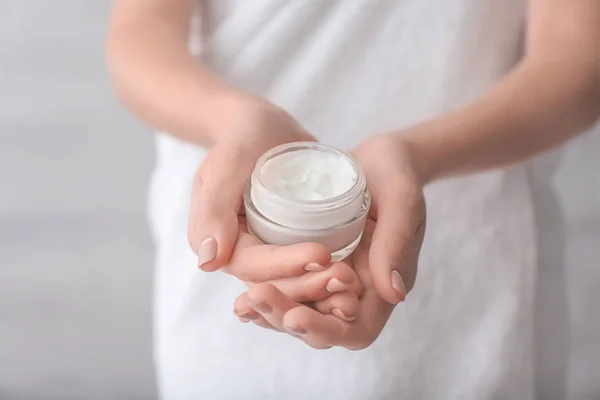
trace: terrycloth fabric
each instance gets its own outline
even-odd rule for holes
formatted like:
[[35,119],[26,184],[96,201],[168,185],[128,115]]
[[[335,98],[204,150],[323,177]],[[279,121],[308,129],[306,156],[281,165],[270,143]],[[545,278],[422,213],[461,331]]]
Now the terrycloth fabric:
[[[560,361],[562,353],[547,359],[535,342],[535,304],[538,271],[541,244],[560,250],[561,233],[551,225],[553,240],[543,238],[537,222],[555,220],[555,208],[536,209],[536,188],[542,188],[543,198],[552,202],[550,182],[553,160],[439,183],[427,189],[429,224],[416,287],[404,304],[398,306],[377,343],[362,352],[312,350],[294,338],[239,323],[232,313],[233,299],[245,290],[242,284],[225,274],[201,274],[185,237],[192,177],[206,152],[161,134],[158,139],[158,157],[150,194],[150,215],[157,246],[155,317],[156,359],[160,392],[164,400],[213,399],[533,399],[535,382],[550,381],[560,390],[561,370],[548,360]],[[221,75],[239,87],[265,97],[289,111],[324,143],[350,149],[369,135],[405,127],[472,100],[502,78],[519,59],[526,2],[519,0],[214,0],[207,3],[204,57]],[[192,48],[198,50],[200,26],[193,27]],[[536,353],[546,361],[543,375],[535,364]],[[563,313],[544,320],[555,323],[564,322]],[[554,303],[561,299],[561,292],[553,292]],[[559,280],[560,262],[553,277]]]

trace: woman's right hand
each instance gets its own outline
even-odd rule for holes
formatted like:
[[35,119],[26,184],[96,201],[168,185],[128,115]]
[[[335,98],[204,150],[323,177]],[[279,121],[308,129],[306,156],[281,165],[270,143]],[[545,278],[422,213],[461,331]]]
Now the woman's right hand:
[[314,141],[313,137],[305,130],[285,111],[263,100],[244,95],[236,95],[223,102],[229,105],[222,108],[224,115],[219,116],[220,123],[216,128],[219,138],[199,168],[194,178],[188,232],[188,238],[191,248],[198,256],[198,266],[205,272],[215,271],[221,268],[230,260],[238,233],[238,216],[243,210],[243,192],[258,159],[264,152],[280,144],[299,141]]
[[[330,251],[318,243],[305,243],[284,247],[265,245],[248,233],[243,214],[243,192],[258,159],[265,151],[284,143],[316,140],[286,112],[263,100],[243,97],[230,100],[229,114],[220,118],[221,122],[217,129],[220,140],[213,147],[197,171],[193,184],[188,231],[188,239],[191,247],[198,256],[198,266],[204,271],[211,272],[221,269],[243,281],[249,286],[255,283],[270,282],[296,301],[304,303],[319,301],[322,311],[353,318],[358,308],[358,297],[362,292],[362,285],[352,269],[341,263],[330,265]],[[251,318],[256,314],[248,310],[239,310],[238,316]]]

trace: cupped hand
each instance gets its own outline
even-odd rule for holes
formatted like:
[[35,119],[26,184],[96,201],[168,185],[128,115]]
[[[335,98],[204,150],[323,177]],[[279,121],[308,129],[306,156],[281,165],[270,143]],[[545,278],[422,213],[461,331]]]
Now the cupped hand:
[[[314,243],[303,243],[287,246],[276,246],[263,244],[248,232],[244,217],[240,215],[238,237],[230,260],[221,270],[242,280],[249,289],[261,283],[267,282],[278,289],[294,302],[318,305],[320,311],[348,320],[355,318],[363,288],[355,271],[346,264],[337,262],[331,263],[331,256],[327,247]],[[239,302],[234,305],[234,313],[244,322],[258,319],[258,313],[246,303]]]
[[364,172],[372,198],[370,216],[375,223],[374,232],[368,252],[369,263],[373,284],[383,299],[392,304],[396,304],[403,301],[414,285],[416,280],[419,254],[424,238],[426,223],[426,210],[423,191],[423,184],[418,173],[410,147],[397,135],[385,134],[370,138],[355,149],[353,153]]
[[220,129],[222,139],[211,150],[197,172],[194,180],[188,230],[189,244],[198,256],[198,266],[203,270],[209,272],[221,269],[243,281],[249,286],[255,283],[268,281],[296,301],[308,303],[329,298],[328,303],[336,306],[333,312],[351,318],[355,316],[362,287],[353,270],[343,264],[331,265],[330,251],[320,244],[308,243],[282,247],[263,244],[249,233],[243,215],[243,193],[258,158],[266,151],[282,143],[315,140],[293,118],[284,111],[262,100],[244,99]]
[[356,317],[347,318],[330,311],[336,305],[334,300],[327,299],[312,307],[296,302],[271,283],[264,283],[250,286],[248,292],[237,298],[235,308],[256,310],[258,314],[253,316],[253,322],[262,327],[285,332],[300,339],[315,349],[326,349],[338,346],[353,350],[365,349],[376,340],[390,316],[394,306],[381,298],[375,288],[369,263],[369,254],[376,222],[370,218],[367,222],[362,240],[353,254],[343,262],[354,269],[362,283],[364,289],[356,311]]
[[188,240],[192,249],[198,256],[198,266],[205,271],[215,271],[222,267],[230,260],[238,234],[238,216],[243,209],[243,192],[258,159],[264,152],[280,144],[299,141],[314,141],[313,137],[306,131],[286,112],[263,100],[240,96],[234,100],[235,107],[231,107],[231,113],[219,128],[219,140],[204,159],[194,178],[188,228]]

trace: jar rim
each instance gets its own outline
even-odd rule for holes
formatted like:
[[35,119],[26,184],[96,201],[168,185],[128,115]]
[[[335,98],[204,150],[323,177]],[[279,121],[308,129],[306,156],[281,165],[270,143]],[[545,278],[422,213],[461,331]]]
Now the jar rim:
[[[261,196],[266,196],[272,201],[285,205],[298,206],[307,207],[316,211],[325,211],[334,208],[342,207],[347,203],[352,201],[364,191],[366,184],[364,174],[357,161],[352,155],[342,150],[317,142],[291,142],[272,148],[263,154],[258,160],[251,178],[252,182],[252,187],[256,189],[260,188]],[[308,200],[299,200],[286,197],[272,191],[266,186],[262,180],[262,170],[266,162],[282,154],[295,151],[310,149],[336,154],[348,160],[356,174],[356,179],[352,186],[341,194],[326,199]]]
[[288,226],[275,221],[266,216],[258,210],[252,199],[251,192],[251,185],[249,182],[243,193],[243,200],[246,211],[246,213],[251,213],[255,218],[259,219],[264,223],[271,226],[275,226],[287,230],[291,230],[297,233],[331,232],[333,232],[342,229],[358,220],[365,218],[370,209],[371,201],[371,195],[367,187],[360,195],[361,199],[361,204],[359,212],[349,220],[324,228],[313,229],[303,228],[297,228]]

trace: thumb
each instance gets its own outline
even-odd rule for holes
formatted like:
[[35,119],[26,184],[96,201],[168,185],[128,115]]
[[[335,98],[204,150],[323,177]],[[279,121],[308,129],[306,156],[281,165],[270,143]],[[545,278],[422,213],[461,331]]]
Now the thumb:
[[228,209],[216,204],[205,203],[202,212],[198,213],[190,222],[190,226],[188,235],[191,248],[198,255],[198,267],[206,272],[210,272],[215,271],[227,264],[233,252],[238,234],[238,226],[237,213],[232,209]]
[[203,271],[210,272],[218,270],[230,261],[238,235],[238,213],[242,206],[242,198],[244,189],[253,167],[253,163],[248,162],[246,167],[229,160],[222,154],[212,154],[218,156],[206,160],[197,173],[193,184],[188,231],[188,238],[191,248],[198,256],[198,265]]
[[414,285],[416,277],[419,252],[423,240],[425,228],[425,207],[421,196],[394,195],[386,193],[376,204],[374,211],[376,215],[376,223],[369,253],[369,261],[373,282],[377,291],[383,299],[392,304],[396,304],[403,301]]

